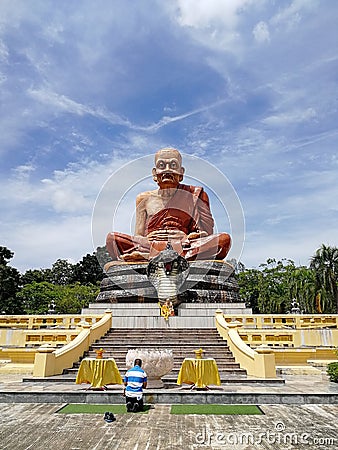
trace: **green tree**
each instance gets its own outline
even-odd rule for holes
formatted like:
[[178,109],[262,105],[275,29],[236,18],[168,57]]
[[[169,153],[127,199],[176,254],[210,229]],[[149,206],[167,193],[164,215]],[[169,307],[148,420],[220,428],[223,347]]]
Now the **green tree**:
[[34,281],[33,283],[25,285],[17,295],[17,297],[21,303],[25,313],[30,314],[47,314],[52,304],[57,304],[60,300],[62,294],[59,286],[53,284],[48,282],[42,282],[38,283]]
[[20,304],[16,299],[16,295],[20,287],[20,274],[18,270],[8,265],[9,260],[14,256],[14,253],[4,246],[0,246],[0,314],[22,314],[22,308]]
[[55,309],[56,313],[63,314],[77,314],[81,313],[82,308],[87,308],[91,302],[94,302],[99,292],[99,289],[97,285],[90,284],[86,285],[81,285],[79,282],[74,284],[65,286],[60,286],[61,295],[60,296],[56,303]]
[[30,314],[46,314],[52,309],[58,314],[77,314],[81,313],[82,308],[88,307],[90,302],[94,302],[99,292],[99,288],[95,285],[81,285],[77,283],[70,285],[58,285],[47,282],[33,283],[25,285],[17,295],[17,297],[21,304],[25,313]]
[[317,293],[320,297],[322,310],[327,313],[334,312],[338,313],[338,284],[337,286],[338,278],[338,248],[327,246],[323,244],[322,245],[311,259],[310,267],[315,271]]
[[96,254],[88,254],[82,258],[82,260],[75,265],[73,271],[73,281],[76,282],[87,285],[92,284],[96,284],[101,281],[104,277],[104,273],[96,256]]
[[74,265],[69,262],[66,260],[62,259],[58,259],[52,266],[51,271],[51,282],[55,284],[61,285],[65,285],[70,284],[74,281]]
[[260,271],[256,269],[243,269],[237,274],[237,278],[239,286],[239,291],[240,297],[245,303],[247,307],[252,308],[252,313],[259,313],[258,303],[259,293],[259,280],[262,275]]
[[293,261],[284,259],[279,261],[272,259],[268,259],[266,263],[259,265],[262,269],[258,287],[259,291],[258,304],[259,311],[262,313],[272,313],[283,314],[290,310],[290,306],[292,301],[292,296],[289,287],[295,267]]
[[24,287],[24,285],[34,283],[32,282],[37,282],[37,283],[45,281],[48,282],[52,282],[52,274],[51,269],[29,269],[22,275],[21,276],[21,283]]
[[289,282],[290,296],[295,299],[300,306],[301,311],[305,313],[315,313],[319,312],[316,306],[316,287],[315,274],[313,270],[306,267],[302,266],[300,267],[296,267],[293,272]]

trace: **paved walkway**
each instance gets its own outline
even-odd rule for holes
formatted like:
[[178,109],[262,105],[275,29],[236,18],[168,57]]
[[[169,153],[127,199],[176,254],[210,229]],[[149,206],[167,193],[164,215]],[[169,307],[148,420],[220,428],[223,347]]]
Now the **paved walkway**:
[[[295,405],[278,405],[264,404],[260,406],[265,415],[257,416],[183,415],[171,415],[169,404],[154,404],[147,414],[117,414],[115,422],[108,424],[103,419],[103,415],[82,414],[62,415],[57,413],[64,403],[0,403],[0,449],[13,450],[64,450],[97,450],[112,449],[116,450],[219,449],[272,449],[276,450],[317,448],[332,450],[338,448],[338,404]],[[224,385],[220,388],[226,392],[247,393],[261,392],[282,393],[297,394],[307,392],[326,394],[338,393],[338,384],[329,382],[326,378],[303,376],[287,376],[285,385]],[[0,375],[0,396],[6,396],[6,392],[53,391],[73,392],[87,389],[86,385],[76,385],[70,382],[58,383],[21,382],[23,375]]]
[[264,405],[261,408],[265,415],[257,416],[183,415],[170,415],[170,405],[157,405],[146,414],[117,414],[115,423],[105,423],[102,414],[78,414],[66,415],[56,413],[62,404],[17,404],[0,404],[0,426],[1,432],[0,448],[8,450],[106,450],[155,450],[226,449],[307,449],[311,448],[335,450],[338,446],[337,416],[338,405],[306,405],[296,406]]

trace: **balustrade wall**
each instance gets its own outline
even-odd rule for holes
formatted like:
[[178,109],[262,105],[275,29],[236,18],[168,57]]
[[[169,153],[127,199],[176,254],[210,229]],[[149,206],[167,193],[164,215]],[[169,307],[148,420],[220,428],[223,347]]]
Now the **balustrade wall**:
[[68,314],[64,315],[58,315],[0,315],[0,328],[5,328],[36,329],[57,327],[58,328],[76,328],[80,322],[85,321],[92,325],[98,321],[103,315],[72,315]]
[[226,314],[224,319],[228,322],[240,322],[246,328],[265,329],[263,328],[276,329],[293,329],[316,328],[322,328],[331,327],[338,328],[338,315],[301,314],[297,315],[287,314],[284,315],[280,314],[262,314],[240,315],[230,315]]
[[225,321],[229,324],[237,324],[240,337],[246,344],[253,348],[263,345],[270,347],[297,348],[302,347],[338,347],[338,315],[293,315],[289,314],[283,315],[232,315],[224,314]]

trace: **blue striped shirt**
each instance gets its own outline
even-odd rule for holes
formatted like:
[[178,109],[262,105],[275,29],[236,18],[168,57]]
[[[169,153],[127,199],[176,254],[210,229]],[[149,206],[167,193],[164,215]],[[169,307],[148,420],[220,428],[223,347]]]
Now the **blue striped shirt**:
[[127,371],[124,378],[124,382],[127,383],[126,390],[126,395],[129,397],[142,397],[143,388],[143,383],[147,381],[147,376],[144,370],[139,366],[137,365]]

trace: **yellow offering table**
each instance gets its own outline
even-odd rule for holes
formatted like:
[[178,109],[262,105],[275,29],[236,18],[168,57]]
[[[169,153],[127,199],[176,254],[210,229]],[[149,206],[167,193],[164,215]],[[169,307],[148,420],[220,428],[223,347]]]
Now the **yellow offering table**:
[[181,385],[184,383],[194,385],[191,387],[202,388],[208,388],[208,385],[221,385],[221,383],[217,365],[215,360],[212,358],[207,359],[203,359],[185,358],[183,362],[178,375],[177,384]]
[[123,382],[120,374],[114,359],[102,359],[86,358],[82,360],[79,368],[76,379],[76,384],[86,383],[91,384],[90,388],[97,388],[95,389],[103,388],[109,384],[123,384]]

